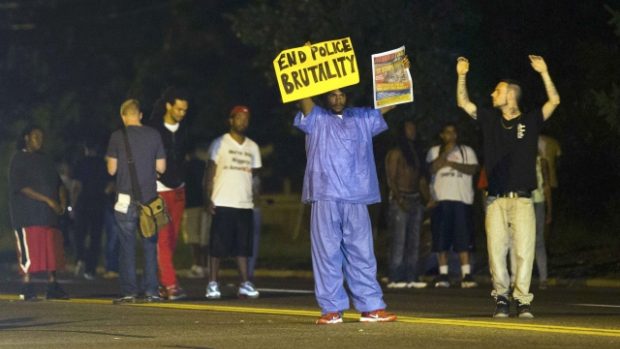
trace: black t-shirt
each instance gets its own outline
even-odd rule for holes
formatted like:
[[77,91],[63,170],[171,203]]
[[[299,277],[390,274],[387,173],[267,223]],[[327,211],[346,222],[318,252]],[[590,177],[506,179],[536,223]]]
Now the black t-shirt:
[[538,139],[544,120],[541,108],[531,111],[509,121],[505,120],[499,110],[481,109],[478,113],[477,119],[482,126],[485,161],[485,166],[487,170],[489,195],[494,195],[514,191],[530,192],[537,187],[536,168],[536,162]]
[[10,162],[9,179],[9,198],[11,218],[12,224],[15,229],[32,226],[57,226],[58,222],[58,217],[54,212],[46,203],[31,199],[21,193],[22,189],[28,187],[37,192],[57,201],[59,200],[59,190],[61,181],[53,163],[47,156],[39,152],[33,152],[19,151],[13,157]]
[[[138,183],[140,190],[142,202],[147,202],[157,196],[156,185],[157,176],[155,166],[156,159],[165,159],[166,156],[160,134],[154,129],[148,126],[128,126],[127,130],[130,146],[135,165]],[[132,189],[131,181],[127,159],[124,138],[122,129],[116,131],[111,135],[106,156],[117,159],[117,193],[122,193],[130,195],[134,200]]]
[[104,159],[98,156],[88,156],[78,161],[74,169],[74,179],[81,183],[81,190],[76,203],[73,203],[76,209],[98,209],[104,206],[106,198],[105,189],[110,177],[107,171]]
[[203,179],[205,171],[206,162],[197,158],[193,158],[185,163],[186,183],[186,207],[190,208],[195,207],[200,207],[204,205],[203,190]]

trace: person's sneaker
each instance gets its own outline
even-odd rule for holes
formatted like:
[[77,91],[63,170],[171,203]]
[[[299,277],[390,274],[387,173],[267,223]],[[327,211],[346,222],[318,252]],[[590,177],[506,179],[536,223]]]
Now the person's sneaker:
[[535,317],[534,316],[531,311],[531,307],[530,304],[525,304],[518,301],[517,302],[517,314],[519,318],[527,319],[531,319]]
[[250,298],[257,298],[259,297],[259,293],[254,286],[250,281],[246,281],[246,282],[241,283],[238,290],[238,297],[245,298],[245,297]]
[[322,315],[319,319],[317,319],[315,323],[318,325],[336,324],[341,323],[343,322],[342,315],[341,313],[337,312],[333,312]]
[[426,288],[428,284],[429,283],[425,282],[419,280],[415,280],[408,283],[407,284],[407,288],[413,288],[417,289]]
[[461,282],[461,288],[473,288],[478,287],[478,283],[476,282],[471,274],[466,274],[463,278]]
[[26,283],[21,287],[19,296],[20,300],[29,301],[36,301],[37,297],[36,292],[34,286],[30,283]]
[[79,262],[78,260],[75,266],[74,272],[74,276],[76,277],[78,277],[82,276],[85,271],[85,264],[83,261],[79,260]]
[[449,288],[450,286],[450,282],[449,278],[447,274],[441,274],[437,276],[434,281],[434,287],[437,288]]
[[359,321],[362,322],[392,322],[397,320],[397,316],[395,314],[387,312],[383,309],[373,311],[369,312],[362,312]]
[[218,283],[214,281],[212,281],[207,285],[205,297],[208,299],[217,299],[221,298],[221,294]]
[[548,282],[545,280],[543,280],[539,282],[538,289],[541,290],[547,290],[548,288]]
[[183,299],[187,298],[187,294],[186,293],[182,288],[177,285],[175,285],[170,287],[166,287],[167,299],[170,300],[174,301]]
[[495,311],[493,317],[496,318],[508,318],[510,313],[510,303],[508,299],[506,297],[502,296],[497,296],[496,301],[496,306]]
[[113,300],[113,304],[117,305],[124,304],[132,304],[137,302],[137,300],[136,296],[122,296],[124,297],[117,298]]
[[90,281],[92,281],[96,279],[96,277],[94,273],[85,272],[83,275],[84,279]]
[[103,274],[103,278],[106,279],[114,279],[119,277],[119,273],[114,271],[107,271]]
[[56,299],[65,300],[70,299],[68,295],[63,289],[58,282],[51,282],[47,284],[46,299]]
[[396,282],[392,281],[387,284],[387,288],[392,289],[400,289],[405,288],[407,287],[407,283],[403,281],[399,282]]
[[141,300],[145,303],[158,303],[163,302],[163,298],[158,295],[147,295]]
[[193,265],[189,271],[187,275],[188,278],[195,278],[193,279],[200,278],[204,278],[205,276],[205,272],[203,267],[198,265]]

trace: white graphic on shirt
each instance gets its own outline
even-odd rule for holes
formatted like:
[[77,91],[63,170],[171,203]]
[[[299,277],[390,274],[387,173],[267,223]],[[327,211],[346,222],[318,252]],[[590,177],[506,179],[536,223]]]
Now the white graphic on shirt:
[[519,123],[517,126],[517,137],[518,139],[522,139],[525,135],[526,128],[524,124]]

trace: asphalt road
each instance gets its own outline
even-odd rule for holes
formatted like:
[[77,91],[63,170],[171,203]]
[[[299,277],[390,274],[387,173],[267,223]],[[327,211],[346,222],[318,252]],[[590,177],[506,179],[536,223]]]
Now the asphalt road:
[[[145,305],[112,305],[111,300],[117,289],[116,281],[90,281],[63,279],[64,288],[74,297],[68,301],[48,301],[28,302],[18,301],[14,293],[18,284],[12,280],[0,283],[0,348],[295,348],[563,348],[620,348],[620,289],[584,288],[554,288],[536,292],[533,308],[536,318],[532,320],[509,319],[496,321],[490,317],[493,308],[488,285],[475,289],[435,289],[386,291],[385,298],[390,310],[400,315],[397,323],[363,324],[357,321],[359,315],[353,311],[345,313],[345,324],[325,326],[313,325],[319,313],[312,293],[312,279],[258,279],[257,286],[264,291],[258,300],[238,300],[232,285],[223,288],[225,299],[210,302],[203,298],[205,280],[182,280],[191,297],[184,301]],[[38,288],[45,289],[42,282]]]

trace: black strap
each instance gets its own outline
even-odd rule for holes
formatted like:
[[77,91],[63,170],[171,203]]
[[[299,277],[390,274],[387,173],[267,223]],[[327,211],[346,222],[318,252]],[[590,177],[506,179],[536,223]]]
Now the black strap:
[[134,200],[140,203],[142,202],[142,197],[140,188],[138,182],[135,165],[130,146],[126,127],[122,128],[125,144],[125,148],[131,183],[132,191],[132,195]]

